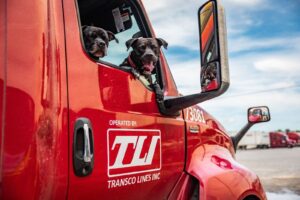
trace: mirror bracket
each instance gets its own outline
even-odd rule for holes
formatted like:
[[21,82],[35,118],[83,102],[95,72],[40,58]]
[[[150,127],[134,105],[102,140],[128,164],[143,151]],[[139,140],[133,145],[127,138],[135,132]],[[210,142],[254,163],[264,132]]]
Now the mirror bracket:
[[[237,149],[238,144],[243,137],[252,126],[257,123],[265,122],[270,121],[271,117],[270,115],[269,108],[266,106],[261,106],[257,107],[250,107],[248,110],[248,122],[236,135],[231,137],[231,138],[235,152]],[[254,122],[249,121],[249,115],[250,111],[254,111],[255,110],[260,110],[261,113],[265,113],[260,115],[267,117],[264,121],[258,121],[260,122],[252,121]],[[266,110],[263,110],[264,109]]]
[[248,122],[236,135],[231,137],[231,138],[235,152],[237,149],[238,144],[243,137],[247,132],[247,131],[255,124],[251,123]]
[[190,95],[176,97],[172,97],[170,96],[164,97],[164,100],[159,101],[157,98],[157,102],[160,112],[165,115],[170,116],[177,116],[181,114],[179,113],[181,110],[202,102],[206,101],[221,95],[222,94],[228,89],[229,85],[228,83],[223,83],[220,88],[216,91],[214,91],[203,93],[198,93]]

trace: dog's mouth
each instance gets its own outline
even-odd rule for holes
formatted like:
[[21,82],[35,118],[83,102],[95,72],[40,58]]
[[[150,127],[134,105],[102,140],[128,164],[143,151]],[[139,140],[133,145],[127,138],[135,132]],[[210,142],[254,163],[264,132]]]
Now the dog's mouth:
[[103,52],[101,51],[97,51],[92,53],[93,52],[89,52],[96,57],[103,58],[105,56]]
[[102,48],[97,45],[93,45],[91,51],[90,49],[89,53],[96,57],[102,58],[107,55],[106,47],[104,47]]
[[153,66],[155,65],[154,61],[143,61],[142,64],[143,62],[144,73],[148,74],[152,74],[151,73],[155,67]]

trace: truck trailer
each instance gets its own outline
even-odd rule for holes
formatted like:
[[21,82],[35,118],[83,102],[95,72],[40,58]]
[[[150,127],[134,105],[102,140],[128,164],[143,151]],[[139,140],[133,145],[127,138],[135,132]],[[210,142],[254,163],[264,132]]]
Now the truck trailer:
[[239,149],[246,149],[257,148],[262,149],[271,147],[270,146],[270,140],[269,133],[265,131],[251,131],[247,133],[245,133],[247,134],[243,137],[238,146]]

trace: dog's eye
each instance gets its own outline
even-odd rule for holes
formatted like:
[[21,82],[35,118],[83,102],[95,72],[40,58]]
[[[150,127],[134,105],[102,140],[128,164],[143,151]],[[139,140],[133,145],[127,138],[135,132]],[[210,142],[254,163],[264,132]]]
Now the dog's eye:
[[105,34],[103,35],[101,35],[101,39],[105,40],[104,41],[108,40],[108,39]]
[[139,47],[140,50],[145,50],[146,49],[146,45],[142,45],[140,46]]
[[105,33],[101,33],[101,37],[106,38],[107,37]]
[[93,31],[93,33],[91,33],[91,37],[94,38],[98,37],[97,36],[97,33],[96,35]]

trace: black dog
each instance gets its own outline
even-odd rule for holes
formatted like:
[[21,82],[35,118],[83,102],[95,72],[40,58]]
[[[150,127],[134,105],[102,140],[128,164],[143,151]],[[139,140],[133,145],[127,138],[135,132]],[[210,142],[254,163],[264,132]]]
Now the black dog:
[[109,43],[109,41],[114,40],[118,43],[119,42],[117,38],[115,37],[114,33],[110,32],[98,27],[92,26],[83,26],[82,28],[83,36],[85,47],[88,52],[93,58],[98,59],[103,57],[107,55],[107,50]]
[[209,85],[213,80],[217,78],[217,69],[216,65],[212,64],[210,64],[204,68],[201,72],[201,83],[203,87],[205,87]]
[[129,55],[120,66],[129,66],[136,70],[140,75],[144,75],[151,85],[152,83],[151,75],[153,70],[154,70],[159,58],[160,48],[162,46],[166,49],[168,45],[168,43],[164,40],[160,38],[145,38],[139,37],[141,38],[133,38],[129,40],[126,42],[127,50],[131,47],[133,48],[133,52],[132,50]]

